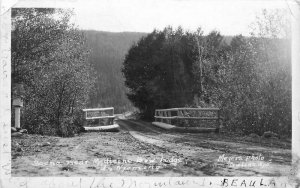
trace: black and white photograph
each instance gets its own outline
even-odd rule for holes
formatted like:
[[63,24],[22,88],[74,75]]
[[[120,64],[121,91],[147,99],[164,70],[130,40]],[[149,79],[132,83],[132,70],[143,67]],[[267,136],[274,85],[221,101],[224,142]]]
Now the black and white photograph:
[[11,83],[10,87],[11,111],[11,177],[120,177],[124,176],[141,177],[259,177],[270,176],[275,177],[290,176],[293,169],[292,164],[292,65],[292,28],[293,10],[300,7],[299,1],[276,0],[244,1],[172,0],[103,0],[99,1],[80,1],[72,7],[11,7]]

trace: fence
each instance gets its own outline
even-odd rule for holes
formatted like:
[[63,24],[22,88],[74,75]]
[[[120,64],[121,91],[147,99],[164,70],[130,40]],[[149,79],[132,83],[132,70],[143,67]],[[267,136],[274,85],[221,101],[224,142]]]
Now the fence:
[[94,127],[87,127],[87,124],[88,120],[99,120],[99,124],[101,119],[108,119],[108,125],[106,125],[106,126],[110,126],[114,125],[117,126],[114,124],[114,120],[116,116],[114,114],[114,109],[113,107],[109,107],[107,108],[99,108],[85,109],[81,110],[84,112],[84,117],[85,121],[84,122],[84,126],[86,130],[99,130],[104,128],[105,130],[105,126],[104,126]]
[[[164,122],[164,119],[167,124],[172,124],[172,120],[177,120],[181,119],[186,120],[210,120],[217,121],[217,129],[221,128],[220,127],[221,120],[220,113],[220,109],[218,108],[173,108],[169,109],[159,109],[155,110],[155,121],[158,122]],[[210,116],[202,112],[212,112],[208,114],[210,115]],[[212,113],[215,116],[211,116]]]

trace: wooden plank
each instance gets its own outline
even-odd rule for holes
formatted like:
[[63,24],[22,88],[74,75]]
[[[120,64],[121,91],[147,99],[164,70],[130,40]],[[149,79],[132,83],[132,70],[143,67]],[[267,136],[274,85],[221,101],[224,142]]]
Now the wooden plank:
[[[160,111],[158,111],[159,115],[160,118],[162,116],[162,112]],[[161,123],[163,120],[164,119],[160,119]]]
[[171,111],[184,110],[188,110],[203,111],[217,111],[221,109],[218,108],[172,108],[168,109],[157,109],[157,111]]
[[182,110],[183,117],[187,117],[187,115],[186,110]]
[[206,133],[215,132],[217,131],[216,128],[207,128],[191,127],[176,127],[170,130],[172,130],[172,131],[184,133]]
[[182,110],[178,110],[179,113],[178,116],[183,117],[183,115]]
[[[167,114],[168,117],[171,117],[171,111],[168,111]],[[168,124],[171,124],[171,119],[167,119]]]
[[85,112],[88,111],[101,111],[114,110],[114,108],[112,107],[108,107],[106,108],[97,108],[87,109],[83,109],[81,110]]
[[215,117],[175,117],[178,119],[188,119],[203,120],[216,120],[219,118]]
[[119,125],[117,124],[114,124],[105,126],[89,127],[85,127],[83,128],[87,131],[100,131],[111,130],[118,129],[119,127]]
[[177,127],[173,125],[157,122],[152,122],[152,124],[161,128],[172,131],[182,133],[204,133],[215,132],[217,131],[216,128],[208,128],[192,127]]
[[167,113],[166,115],[167,111],[163,111],[163,117],[167,117]]
[[169,117],[155,116],[155,118],[162,119],[193,119],[198,120],[196,119],[201,120],[218,120],[218,117],[185,117],[175,116]]
[[117,116],[101,116],[99,117],[88,117],[86,118],[87,120],[92,119],[103,119],[110,118],[114,118]]

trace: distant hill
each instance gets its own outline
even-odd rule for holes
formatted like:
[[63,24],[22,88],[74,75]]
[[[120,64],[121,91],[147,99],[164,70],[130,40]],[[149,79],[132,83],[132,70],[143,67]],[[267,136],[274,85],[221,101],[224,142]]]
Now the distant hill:
[[127,32],[122,32],[118,33],[99,31],[89,30],[85,30],[84,33],[87,39],[87,44],[91,51],[89,61],[94,67],[98,78],[95,88],[91,94],[89,107],[106,107],[111,106],[115,107],[115,113],[121,113],[131,109],[133,109],[133,107],[128,99],[127,100],[126,93],[127,89],[124,84],[124,80],[123,76],[121,72],[122,63],[129,48],[143,36],[147,35],[147,33]]

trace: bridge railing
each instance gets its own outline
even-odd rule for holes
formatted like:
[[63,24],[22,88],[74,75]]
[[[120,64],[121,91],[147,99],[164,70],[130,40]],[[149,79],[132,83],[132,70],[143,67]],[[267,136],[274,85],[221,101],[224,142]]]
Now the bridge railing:
[[88,119],[89,120],[102,119],[109,119],[109,124],[112,125],[116,116],[114,114],[114,108],[112,107],[109,107],[105,108],[100,108],[82,109],[82,111],[84,112],[84,116],[85,122],[84,124],[86,127]]
[[156,109],[155,112],[155,121],[158,122],[165,122],[168,124],[172,124],[172,120],[212,120],[217,121],[217,128],[220,128],[221,119],[220,114],[220,109],[218,108],[171,108],[169,109]]

